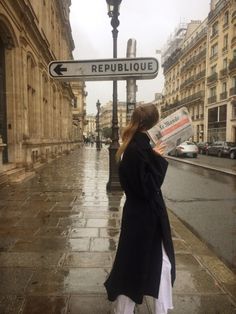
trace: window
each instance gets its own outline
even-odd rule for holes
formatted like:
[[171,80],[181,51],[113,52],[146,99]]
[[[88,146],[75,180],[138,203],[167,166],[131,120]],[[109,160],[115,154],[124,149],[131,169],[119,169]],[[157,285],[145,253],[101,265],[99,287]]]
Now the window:
[[211,89],[210,87],[210,97],[212,97],[216,96],[216,87],[212,87]]
[[218,66],[215,65],[211,67],[211,74],[217,73],[216,72],[216,67]]
[[212,37],[218,34],[218,22],[215,22],[212,26]]
[[225,82],[223,82],[222,87],[222,93],[228,92],[227,91],[227,83]]
[[228,34],[224,36],[223,46],[223,50],[227,50],[228,46]]
[[224,15],[224,27],[228,25],[229,21],[229,11],[226,11]]
[[223,58],[223,69],[226,69],[228,65],[228,62],[226,57],[224,60]]
[[217,55],[218,51],[218,44],[213,44],[215,45],[211,46],[211,57],[213,57]]
[[232,79],[232,87],[235,88],[236,88],[236,77],[235,75]]

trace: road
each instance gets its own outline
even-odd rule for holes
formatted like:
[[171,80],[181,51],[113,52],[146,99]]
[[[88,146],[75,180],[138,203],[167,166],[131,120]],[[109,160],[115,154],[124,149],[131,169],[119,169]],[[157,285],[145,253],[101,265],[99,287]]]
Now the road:
[[[234,268],[236,268],[236,243],[235,239],[236,229],[236,177],[204,168],[194,166],[173,160],[169,160],[169,166],[165,182],[163,186],[163,193],[166,201],[166,205],[180,218],[202,239],[216,252],[216,254]],[[199,160],[208,160],[210,165],[215,162],[220,163],[219,159],[212,157],[200,156]],[[232,161],[225,159],[221,159],[222,165]]]

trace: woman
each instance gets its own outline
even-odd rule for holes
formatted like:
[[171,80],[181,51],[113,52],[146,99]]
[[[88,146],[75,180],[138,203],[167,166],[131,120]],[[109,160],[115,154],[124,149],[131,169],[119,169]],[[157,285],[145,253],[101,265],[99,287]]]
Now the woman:
[[172,288],[175,278],[175,261],[169,221],[161,191],[161,187],[166,173],[168,162],[161,156],[164,152],[165,147],[162,143],[152,148],[146,132],[158,122],[159,116],[157,109],[154,105],[138,106],[134,111],[130,123],[125,130],[123,136],[123,143],[120,147],[117,153],[117,159],[121,159],[119,166],[120,183],[126,195],[126,200],[123,211],[120,236],[116,255],[111,272],[105,283],[109,300],[113,301],[117,300],[115,314],[129,314],[134,313],[134,308],[135,304],[141,304],[145,295],[152,296],[155,301],[155,314],[166,314],[169,308],[173,308],[172,303]]

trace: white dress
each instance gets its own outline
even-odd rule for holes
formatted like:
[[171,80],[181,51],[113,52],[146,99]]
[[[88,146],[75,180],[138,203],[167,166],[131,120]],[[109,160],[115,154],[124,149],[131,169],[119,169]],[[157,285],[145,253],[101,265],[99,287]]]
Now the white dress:
[[[155,314],[166,314],[168,313],[168,309],[173,309],[172,295],[171,274],[171,264],[164,248],[163,243],[162,244],[162,249],[163,257],[161,277],[159,291],[158,299],[154,299],[155,307]],[[134,302],[128,297],[124,295],[119,295],[117,298],[116,302],[116,306],[114,312],[116,314],[133,314],[134,312],[135,302]]]

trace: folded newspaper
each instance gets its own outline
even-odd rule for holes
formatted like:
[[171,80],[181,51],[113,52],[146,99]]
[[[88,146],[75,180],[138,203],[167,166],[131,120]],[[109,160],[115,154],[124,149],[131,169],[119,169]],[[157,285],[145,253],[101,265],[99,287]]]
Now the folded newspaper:
[[166,144],[166,148],[165,152],[166,154],[173,150],[174,148],[190,138],[193,134],[192,122],[188,111],[186,107],[182,107],[156,124],[154,127],[148,130],[148,134],[152,142],[155,144],[160,141]]

